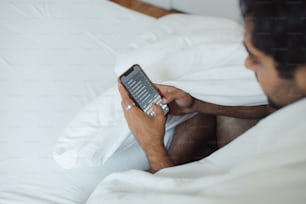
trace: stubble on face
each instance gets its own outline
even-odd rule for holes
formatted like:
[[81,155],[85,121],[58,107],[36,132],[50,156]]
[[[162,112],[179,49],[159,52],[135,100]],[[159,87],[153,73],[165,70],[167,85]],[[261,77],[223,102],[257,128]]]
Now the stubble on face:
[[[289,79],[285,79],[281,77],[279,72],[276,68],[278,63],[270,56],[255,47],[252,42],[252,34],[253,30],[252,21],[246,20],[245,24],[246,30],[244,44],[249,55],[248,60],[247,67],[254,72],[257,80],[261,86],[268,99],[269,105],[275,109],[279,109],[306,96],[302,93],[297,82],[296,78]],[[306,70],[304,75],[306,77]],[[305,91],[306,93],[306,87],[304,87]]]

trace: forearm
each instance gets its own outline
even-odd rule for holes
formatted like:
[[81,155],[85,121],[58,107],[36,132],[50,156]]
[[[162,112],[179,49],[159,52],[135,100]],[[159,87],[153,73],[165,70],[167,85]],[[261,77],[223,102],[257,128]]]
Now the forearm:
[[197,112],[214,115],[219,115],[233,117],[245,119],[257,119],[262,118],[268,115],[272,112],[273,112],[273,109],[267,105],[251,106],[226,106],[218,105],[206,102],[205,102],[195,99],[193,106],[193,111]]
[[170,158],[170,157],[166,149],[163,144],[159,144],[157,145],[153,145],[149,148],[144,148],[145,152],[150,164],[150,172],[154,173],[164,168],[170,167],[174,166],[174,164]]

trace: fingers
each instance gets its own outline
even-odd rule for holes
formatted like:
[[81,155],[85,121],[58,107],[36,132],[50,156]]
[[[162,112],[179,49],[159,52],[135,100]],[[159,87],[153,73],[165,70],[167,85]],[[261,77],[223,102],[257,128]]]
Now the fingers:
[[168,104],[178,99],[180,99],[184,97],[185,94],[186,93],[178,89],[174,89],[170,91],[166,94],[168,95],[165,95],[162,101],[163,104]]
[[[134,101],[131,98],[129,94],[122,84],[119,81],[118,86],[118,87],[122,100],[121,104],[122,108],[123,109],[125,114],[132,111],[137,112],[141,112],[137,114],[144,114],[144,112],[140,111],[140,109],[136,106]],[[136,110],[138,111],[135,111]]]
[[134,103],[132,99],[130,97],[128,93],[121,83],[118,83],[118,87],[122,100],[121,104],[123,109],[125,110],[128,106]]
[[153,103],[152,106],[153,110],[155,113],[154,117],[155,116],[156,117],[163,116],[164,118],[164,113],[160,105]]
[[122,99],[125,100],[131,100],[128,93],[121,83],[118,83],[118,88]]
[[170,91],[170,90],[174,88],[174,87],[169,86],[165,85],[155,84],[156,87],[160,92],[162,96],[166,96]]
[[162,102],[163,104],[167,104],[173,101],[174,100],[175,100],[177,94],[180,90],[174,87],[165,85],[156,84],[156,86],[160,92],[163,97],[163,101]]
[[[124,109],[125,114],[128,112],[132,111],[132,109],[138,109],[138,107],[136,107],[134,102],[131,98],[129,94],[121,83],[119,81],[118,86],[118,87],[122,100],[121,104],[122,106],[123,111]],[[163,112],[162,108],[158,105],[156,104],[152,104],[152,107],[155,113],[155,116],[164,115]],[[140,114],[145,114],[144,112],[140,111],[140,109],[138,110],[143,113],[137,113]],[[135,111],[135,113],[137,112],[139,111]]]

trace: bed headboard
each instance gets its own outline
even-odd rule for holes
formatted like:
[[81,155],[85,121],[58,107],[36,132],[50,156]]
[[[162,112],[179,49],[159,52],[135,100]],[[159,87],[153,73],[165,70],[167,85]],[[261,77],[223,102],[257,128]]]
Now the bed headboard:
[[168,9],[173,9],[189,13],[201,15],[212,16],[218,16],[233,19],[239,21],[240,21],[239,0],[140,0],[157,6],[159,6]]

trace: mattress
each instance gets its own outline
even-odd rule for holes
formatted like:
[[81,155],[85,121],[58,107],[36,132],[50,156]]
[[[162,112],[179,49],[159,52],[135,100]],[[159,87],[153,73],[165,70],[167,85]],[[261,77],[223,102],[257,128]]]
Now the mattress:
[[131,166],[111,162],[107,164],[108,168],[98,167],[64,170],[57,165],[52,156],[54,144],[66,125],[80,109],[107,89],[116,83],[116,77],[113,73],[113,68],[116,61],[116,57],[135,36],[156,20],[154,19],[121,7],[108,1],[100,0],[1,0],[0,5],[0,156],[0,204],[22,203],[41,204],[54,203],[69,204],[84,203],[99,181],[111,172],[129,169]]

